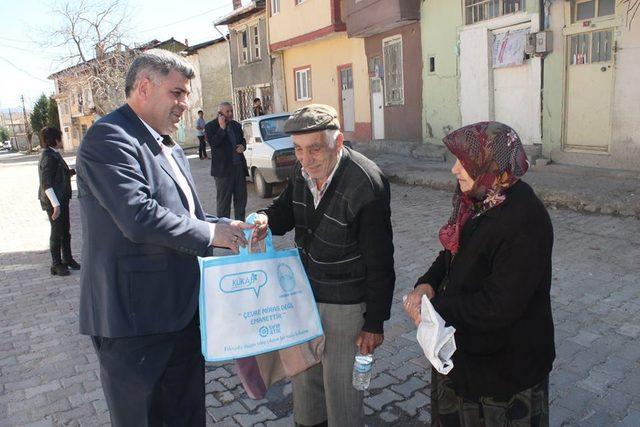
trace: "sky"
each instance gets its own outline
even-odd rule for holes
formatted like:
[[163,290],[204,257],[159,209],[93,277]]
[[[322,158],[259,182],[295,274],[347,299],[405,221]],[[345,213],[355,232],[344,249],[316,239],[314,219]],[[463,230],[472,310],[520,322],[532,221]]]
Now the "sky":
[[[20,97],[24,94],[25,104],[28,110],[42,93],[49,95],[54,92],[54,83],[46,78],[63,67],[58,60],[65,55],[65,49],[48,46],[43,47],[47,32],[55,28],[59,21],[52,13],[53,0],[0,0],[0,109],[21,107]],[[186,39],[192,45],[221,37],[214,28],[212,22],[232,11],[232,0],[128,0],[126,6],[129,11],[130,22],[127,34],[130,41],[142,43],[155,39],[163,41],[172,37],[182,42]],[[67,2],[74,5],[79,0],[58,0],[57,3]],[[225,33],[227,27],[219,27]]]

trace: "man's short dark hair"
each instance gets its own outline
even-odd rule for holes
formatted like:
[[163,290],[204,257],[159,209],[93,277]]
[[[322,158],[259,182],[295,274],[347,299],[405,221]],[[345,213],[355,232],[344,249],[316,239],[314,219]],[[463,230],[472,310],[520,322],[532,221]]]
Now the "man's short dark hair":
[[40,130],[40,145],[42,148],[55,147],[58,142],[62,140],[62,133],[59,129],[55,127],[51,127],[47,126]]
[[253,103],[260,102],[261,102],[261,99],[259,98],[254,98]]
[[187,79],[191,79],[195,77],[195,72],[193,66],[184,58],[174,53],[161,49],[151,49],[141,54],[132,62],[127,73],[125,81],[125,95],[128,97],[137,84],[141,77],[151,77],[166,76],[173,70],[177,71]]
[[197,114],[198,113],[199,114],[203,114],[203,110],[198,110]]

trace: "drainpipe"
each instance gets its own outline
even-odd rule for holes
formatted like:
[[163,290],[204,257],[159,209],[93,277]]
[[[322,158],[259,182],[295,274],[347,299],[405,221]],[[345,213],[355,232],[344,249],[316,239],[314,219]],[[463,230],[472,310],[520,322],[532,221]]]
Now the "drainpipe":
[[[541,77],[541,95],[540,102],[541,111],[540,120],[541,142],[541,150],[540,155],[544,158],[544,130],[545,126],[544,119],[544,108],[545,104],[544,99],[544,83],[545,71],[544,67],[545,61],[545,54],[540,55]],[[549,25],[549,10],[552,0],[539,0],[539,25],[540,31],[544,31],[548,29]]]
[[228,101],[231,102],[235,101],[234,96],[233,74],[232,69],[232,65],[231,56],[232,54],[230,40],[230,30],[228,33],[228,38],[220,31],[218,27],[214,24],[214,28],[223,38],[227,38],[227,42],[229,51],[229,73],[230,77],[231,93],[231,98],[233,98]]

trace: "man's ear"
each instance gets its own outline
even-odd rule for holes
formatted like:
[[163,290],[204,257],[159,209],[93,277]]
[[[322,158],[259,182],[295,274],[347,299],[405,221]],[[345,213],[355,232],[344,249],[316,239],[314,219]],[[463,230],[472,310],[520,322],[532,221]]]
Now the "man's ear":
[[343,136],[342,132],[339,132],[336,138],[336,148],[340,149],[343,148],[344,138],[344,134]]
[[142,77],[139,82],[136,88],[136,90],[141,98],[146,99],[148,98],[150,90],[150,87],[152,83],[150,79],[147,77]]

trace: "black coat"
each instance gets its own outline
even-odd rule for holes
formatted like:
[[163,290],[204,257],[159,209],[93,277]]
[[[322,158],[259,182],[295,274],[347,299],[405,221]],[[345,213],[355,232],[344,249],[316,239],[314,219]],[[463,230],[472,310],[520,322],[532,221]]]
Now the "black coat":
[[513,395],[538,383],[548,375],[555,357],[554,332],[550,300],[552,261],[553,229],[547,210],[527,183],[519,181],[507,191],[506,201],[477,218],[468,220],[463,229],[460,248],[453,260],[450,251],[442,251],[426,274],[419,279],[417,283],[430,283],[436,290],[436,295],[432,302],[436,310],[447,323],[454,326],[457,350],[453,357],[454,368],[448,375],[452,380],[457,394],[470,397],[489,396],[496,397]]
[[[246,143],[240,123],[233,120],[227,124],[226,129],[222,129],[219,125],[217,118],[205,124],[205,134],[211,148],[211,176],[218,177],[230,176],[233,172],[232,168],[234,151],[234,145],[228,134],[229,129],[233,129],[238,137],[238,144],[243,145],[246,149]],[[245,172],[248,176],[246,161],[244,154],[240,154],[245,170]]]
[[39,163],[39,186],[38,197],[43,210],[48,210],[53,208],[44,191],[52,187],[60,204],[68,203],[72,195],[71,184],[71,176],[75,173],[68,167],[61,154],[49,148],[45,148],[41,152]]

